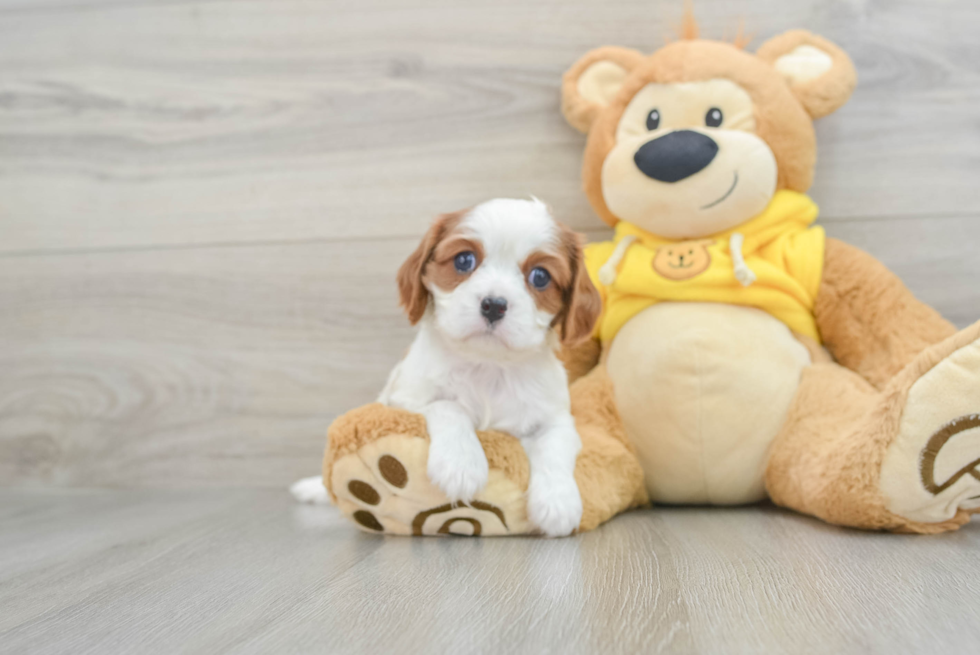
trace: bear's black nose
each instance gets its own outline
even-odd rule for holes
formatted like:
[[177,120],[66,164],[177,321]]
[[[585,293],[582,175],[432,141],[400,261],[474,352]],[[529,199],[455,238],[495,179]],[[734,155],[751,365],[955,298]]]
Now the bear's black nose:
[[634,161],[639,170],[649,177],[659,181],[671,183],[684,179],[704,169],[715,157],[719,148],[713,139],[701,133],[689,130],[679,130],[654,139],[641,146],[634,155]]

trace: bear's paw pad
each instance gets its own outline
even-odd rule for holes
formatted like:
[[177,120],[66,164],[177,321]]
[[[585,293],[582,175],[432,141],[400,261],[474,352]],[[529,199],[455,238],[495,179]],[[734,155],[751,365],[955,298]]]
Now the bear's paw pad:
[[952,352],[913,384],[909,390],[897,437],[885,455],[881,472],[881,488],[890,511],[909,520],[925,523],[937,523],[951,519],[960,510],[971,512],[980,511],[980,339]]
[[368,532],[406,535],[450,535],[483,536],[524,534],[530,532],[524,492],[500,470],[491,468],[487,485],[470,501],[453,503],[426,478],[429,441],[422,437],[407,435],[387,435],[337,459],[333,464],[331,486],[341,512],[359,527]]

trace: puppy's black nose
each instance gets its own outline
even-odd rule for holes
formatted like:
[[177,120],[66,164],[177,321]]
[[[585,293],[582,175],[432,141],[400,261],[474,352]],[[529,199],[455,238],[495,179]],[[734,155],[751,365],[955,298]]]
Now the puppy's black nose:
[[481,302],[481,314],[491,325],[503,317],[507,308],[507,303],[506,299],[497,297],[486,297]]
[[711,138],[701,133],[690,130],[679,130],[654,139],[641,146],[634,155],[634,161],[639,170],[649,177],[659,181],[671,183],[684,179],[704,169],[715,157],[719,149],[717,143]]

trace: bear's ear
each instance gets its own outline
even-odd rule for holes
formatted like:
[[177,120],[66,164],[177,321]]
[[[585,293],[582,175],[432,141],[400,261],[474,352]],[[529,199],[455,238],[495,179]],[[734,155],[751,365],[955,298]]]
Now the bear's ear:
[[563,76],[562,93],[562,111],[569,124],[583,133],[587,133],[597,114],[608,105],[618,92],[630,71],[643,60],[644,56],[638,51],[621,47],[607,46],[592,50],[577,61]]
[[786,80],[792,91],[812,118],[820,118],[834,112],[847,101],[856,85],[857,75],[852,61],[842,49],[828,40],[803,30],[793,30],[771,38],[756,51],[758,56],[772,65]]

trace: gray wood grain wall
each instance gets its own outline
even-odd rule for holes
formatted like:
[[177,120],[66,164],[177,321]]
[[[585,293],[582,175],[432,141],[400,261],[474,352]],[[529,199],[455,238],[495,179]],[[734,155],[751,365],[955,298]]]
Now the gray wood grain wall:
[[[435,214],[497,196],[537,195],[551,203],[563,220],[597,238],[606,234],[579,191],[583,137],[565,125],[558,111],[558,85],[562,71],[589,48],[609,43],[650,50],[659,46],[681,14],[681,1],[509,0],[228,1],[0,0],[0,484],[25,485],[152,486],[276,486],[317,470],[327,423],[345,409],[371,400],[412,335],[396,304],[392,274]],[[917,294],[961,326],[980,318],[980,40],[980,4],[973,0],[868,2],[864,0],[696,0],[696,10],[705,36],[733,35],[741,18],[756,39],[751,48],[779,31],[802,26],[837,41],[853,55],[862,81],[847,107],[819,123],[820,159],[813,194],[829,233],[871,251],[902,276]]]

